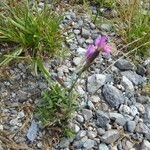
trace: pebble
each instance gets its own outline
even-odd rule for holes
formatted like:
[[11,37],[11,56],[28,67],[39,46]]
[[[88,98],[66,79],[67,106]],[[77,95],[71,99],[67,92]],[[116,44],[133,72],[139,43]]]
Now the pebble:
[[77,121],[81,123],[85,122],[84,121],[84,120],[83,116],[79,115],[77,115],[76,118]]
[[40,148],[44,147],[43,146],[42,142],[38,142],[40,143],[37,143],[37,147]]
[[98,150],[109,150],[108,146],[104,143],[100,143],[102,144],[99,144],[99,146]]
[[139,64],[138,63],[136,73],[142,76],[144,76],[145,75],[147,70],[141,65]]
[[131,112],[131,110],[129,106],[125,105],[121,105],[119,109],[119,112],[122,114],[130,114]]
[[142,140],[144,141],[142,142],[140,150],[150,150],[150,142],[146,140]]
[[95,90],[97,90],[101,87],[106,83],[106,77],[107,79],[106,75],[100,74],[94,74],[88,77],[88,81],[87,86],[88,92],[93,93],[97,91]]
[[103,90],[103,94],[106,101],[110,106],[114,108],[118,108],[120,104],[124,103],[124,97],[122,93],[117,88],[112,85],[108,84],[106,84],[105,86],[104,84]]
[[135,121],[128,121],[126,125],[127,127],[127,131],[133,133],[135,129],[136,125]]
[[119,69],[123,71],[128,70],[132,70],[133,68],[133,64],[127,60],[125,59],[122,59],[118,60],[115,64],[115,66],[119,68]]
[[90,120],[93,116],[92,111],[88,109],[83,109],[82,111],[84,118],[86,121]]
[[94,103],[98,103],[100,100],[99,96],[93,96],[95,95],[91,96],[90,100]]
[[123,76],[121,82],[121,84],[125,87],[126,91],[129,91],[134,92],[134,87],[132,83],[127,77]]
[[135,116],[139,114],[138,110],[136,106],[132,105],[131,107],[130,105],[130,111],[132,116]]
[[105,130],[102,128],[97,128],[97,131],[100,136],[105,134]]
[[85,54],[87,50],[81,47],[80,46],[77,50],[77,54],[80,56],[81,55],[85,55]]
[[89,131],[88,130],[87,135],[90,139],[94,139],[97,135],[97,132],[95,131]]
[[77,139],[78,140],[85,136],[86,136],[87,131],[85,130],[80,130],[77,135],[76,137]]
[[74,65],[78,66],[81,62],[83,58],[81,57],[74,57],[73,60]]
[[96,112],[97,120],[97,125],[101,127],[105,127],[107,123],[108,124],[110,121],[108,114],[102,111],[98,111]]
[[109,31],[111,30],[111,26],[108,24],[101,24],[100,27],[102,30]]
[[91,33],[90,35],[90,30],[84,29],[86,28],[82,28],[82,34],[83,38],[87,38],[86,39],[90,37]]
[[88,139],[83,145],[84,148],[89,149],[93,148],[95,144],[95,141],[90,139]]
[[147,104],[143,107],[145,107],[144,119],[144,123],[149,123],[150,125],[150,104]]
[[105,134],[100,138],[102,142],[106,143],[107,144],[113,143],[120,137],[119,132],[118,130],[112,129],[110,130],[105,132]]
[[134,72],[130,71],[123,71],[125,72],[121,72],[121,74],[129,79],[134,85],[138,85],[143,84],[146,80],[147,79],[139,75]]

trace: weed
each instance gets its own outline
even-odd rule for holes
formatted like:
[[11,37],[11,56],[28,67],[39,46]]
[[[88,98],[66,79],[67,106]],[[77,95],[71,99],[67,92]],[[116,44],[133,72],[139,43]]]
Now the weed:
[[74,134],[68,129],[66,127],[70,118],[72,113],[74,112],[77,107],[76,97],[74,93],[72,92],[67,92],[69,91],[65,88],[63,88],[56,83],[53,83],[51,87],[47,90],[43,91],[42,96],[42,100],[37,107],[36,112],[36,117],[41,121],[43,125],[48,126],[46,125],[60,127],[63,129],[67,129],[63,132],[68,136],[70,136]]
[[[142,8],[139,0],[132,0],[134,1],[129,1],[129,3],[117,3],[116,7],[115,8],[118,14],[118,17],[115,22],[117,25],[116,30],[118,33],[122,38],[125,44],[129,43],[141,37],[143,37],[141,40],[136,43],[135,43],[129,47],[129,50],[131,50],[143,44],[148,42],[150,38],[150,22],[149,17],[150,19],[150,14],[146,13],[144,13],[144,11]],[[139,52],[139,54],[145,55],[146,56],[150,56],[150,52],[149,50],[150,42],[149,45],[146,45],[141,48]]]
[[31,8],[28,3],[27,1],[23,2],[19,2],[15,1],[15,2],[9,4],[3,4],[2,8],[4,8],[1,14],[0,15],[0,42],[6,42],[10,44],[15,44],[17,48],[13,49],[13,47],[10,52],[6,52],[7,55],[4,55],[0,61],[0,66],[8,64],[12,59],[15,59],[19,57],[17,56],[30,56],[34,62],[37,58],[38,58],[42,59],[44,56],[48,57],[57,56],[61,56],[63,55],[65,51],[61,48],[61,43],[63,39],[61,35],[61,33],[59,29],[59,25],[63,17],[58,14],[51,9],[45,2],[45,4],[42,10],[38,9],[37,3],[36,2],[32,8]]

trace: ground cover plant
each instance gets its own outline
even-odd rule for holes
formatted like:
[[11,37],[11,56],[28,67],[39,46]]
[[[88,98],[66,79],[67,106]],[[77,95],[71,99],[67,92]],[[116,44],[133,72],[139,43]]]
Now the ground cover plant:
[[128,47],[129,50],[135,49],[133,48],[138,47],[143,44],[146,43],[148,43],[143,46],[142,46],[138,52],[138,54],[142,54],[142,56],[150,56],[149,45],[150,47],[150,41],[149,43],[150,35],[150,22],[149,17],[150,19],[150,14],[147,10],[147,12],[142,8],[141,1],[139,0],[132,0],[134,1],[124,2],[122,3],[118,1],[116,1],[115,8],[118,14],[118,16],[115,21],[115,22],[117,25],[117,27],[115,28],[117,32],[121,37],[123,40],[125,44],[127,44],[131,42],[140,38],[141,38],[141,40]]
[[[15,1],[8,3],[10,4],[2,3],[1,7],[0,24],[0,42],[3,43],[7,43],[13,48],[9,51],[6,51],[4,55],[2,57],[0,61],[0,66],[8,64],[13,59],[26,57],[30,57],[33,62],[36,62],[37,58],[38,58],[42,59],[43,57],[62,56],[64,51],[63,51],[61,46],[62,38],[61,33],[59,29],[59,25],[63,17],[54,11],[45,3],[45,4],[41,10],[39,10],[38,5],[39,4],[35,2],[33,6],[29,5],[28,1],[24,0],[26,1],[19,2]],[[11,46],[15,44],[15,47]]]

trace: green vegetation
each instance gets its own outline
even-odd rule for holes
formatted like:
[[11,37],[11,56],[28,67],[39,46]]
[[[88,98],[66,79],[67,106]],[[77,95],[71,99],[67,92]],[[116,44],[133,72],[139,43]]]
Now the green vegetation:
[[44,57],[63,56],[64,51],[61,46],[61,43],[63,39],[61,35],[62,35],[59,29],[59,25],[62,19],[62,17],[45,4],[42,10],[38,10],[37,2],[33,7],[30,7],[27,1],[23,2],[19,2],[15,1],[15,2],[7,4],[6,3],[1,6],[0,23],[0,42],[7,43],[11,46],[13,45],[17,48],[13,48],[9,51],[7,51],[0,61],[0,67],[1,65],[5,65],[7,64],[13,59],[19,58],[19,56],[24,57],[28,56],[29,57],[34,61],[38,58],[42,59]]
[[48,90],[43,91],[42,95],[42,99],[38,106],[37,105],[36,113],[36,117],[41,121],[43,125],[48,126],[56,126],[61,128],[64,135],[69,136],[69,137],[74,135],[73,131],[69,128],[66,126],[68,126],[68,122],[71,117],[72,113],[74,112],[77,107],[76,97],[73,91],[69,93],[67,89],[62,87],[56,83],[53,83]]
[[143,45],[138,52],[140,54],[142,54],[142,56],[150,56],[149,45],[150,47],[150,40],[149,42],[150,36],[150,22],[149,17],[150,19],[150,13],[145,13],[141,5],[139,0],[133,0],[132,2],[128,3],[116,3],[116,7],[115,8],[118,14],[118,18],[114,20],[117,25],[116,30],[123,40],[125,44],[127,44],[131,42],[140,38],[141,38],[139,41],[133,44],[129,47],[129,50],[131,50],[142,45]]

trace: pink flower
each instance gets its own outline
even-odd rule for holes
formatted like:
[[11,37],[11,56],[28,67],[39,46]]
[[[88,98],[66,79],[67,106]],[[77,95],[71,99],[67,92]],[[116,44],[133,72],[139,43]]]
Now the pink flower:
[[87,49],[86,56],[85,55],[86,59],[86,63],[90,64],[99,54],[99,51],[96,50],[94,45],[93,44],[89,44],[89,45]]
[[98,39],[97,37],[95,44],[98,48],[99,49],[100,49],[104,52],[108,54],[112,53],[111,52],[111,47],[110,49],[109,44],[108,46],[106,42],[107,38],[105,35],[101,35]]
[[87,60],[91,58],[95,51],[95,46],[93,44],[89,44],[88,49],[87,47],[86,58]]

